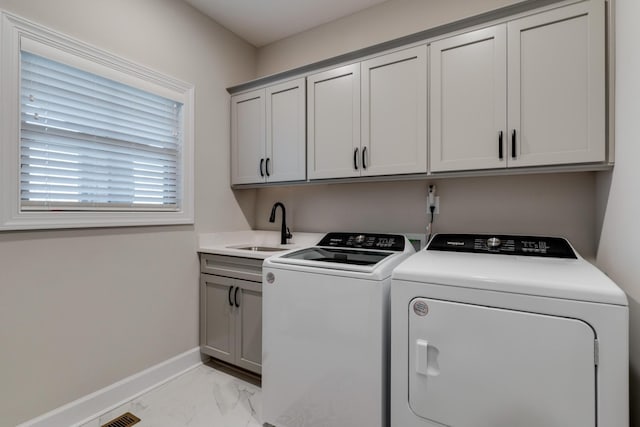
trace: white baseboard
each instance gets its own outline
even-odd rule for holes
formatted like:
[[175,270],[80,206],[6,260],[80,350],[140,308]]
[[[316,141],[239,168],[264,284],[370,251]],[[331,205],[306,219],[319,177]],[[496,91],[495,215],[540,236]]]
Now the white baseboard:
[[81,425],[108,411],[128,402],[133,399],[202,364],[202,358],[199,346],[183,353],[90,394],[19,425],[18,427],[65,427]]

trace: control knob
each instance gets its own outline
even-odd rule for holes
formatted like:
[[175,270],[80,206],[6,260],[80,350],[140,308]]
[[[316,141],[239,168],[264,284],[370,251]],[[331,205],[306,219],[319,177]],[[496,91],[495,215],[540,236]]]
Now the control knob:
[[499,238],[495,237],[490,237],[492,238],[487,239],[486,243],[488,248],[496,248],[500,246],[502,242],[501,241]]
[[359,235],[355,237],[355,242],[358,244],[362,244],[365,240],[365,235]]

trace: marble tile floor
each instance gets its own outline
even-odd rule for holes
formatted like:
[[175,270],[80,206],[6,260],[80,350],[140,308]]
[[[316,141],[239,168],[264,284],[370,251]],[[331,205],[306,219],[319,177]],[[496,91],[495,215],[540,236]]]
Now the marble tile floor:
[[125,404],[104,414],[88,423],[83,424],[79,427],[99,427],[126,412],[130,412],[142,420],[133,427],[261,427],[261,391],[256,380],[247,377],[247,381],[226,373],[224,367],[209,363],[193,369],[172,380]]

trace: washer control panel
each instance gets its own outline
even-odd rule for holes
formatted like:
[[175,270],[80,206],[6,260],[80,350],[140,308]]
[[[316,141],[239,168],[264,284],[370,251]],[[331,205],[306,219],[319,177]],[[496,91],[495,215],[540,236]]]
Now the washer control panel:
[[325,235],[317,246],[352,248],[375,249],[395,251],[404,251],[405,245],[405,239],[403,235],[385,234],[363,233],[349,233],[333,232]]
[[556,237],[501,235],[459,234],[437,234],[429,243],[427,250],[498,254],[563,258],[569,258],[576,259],[577,257],[574,251],[565,239]]

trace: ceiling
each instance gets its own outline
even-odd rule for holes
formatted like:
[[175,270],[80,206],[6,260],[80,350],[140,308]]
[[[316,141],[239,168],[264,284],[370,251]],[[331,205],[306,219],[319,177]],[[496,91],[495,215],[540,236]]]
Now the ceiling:
[[253,45],[259,47],[339,18],[349,15],[377,4],[382,3],[387,0],[184,0],[216,21]]

